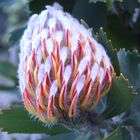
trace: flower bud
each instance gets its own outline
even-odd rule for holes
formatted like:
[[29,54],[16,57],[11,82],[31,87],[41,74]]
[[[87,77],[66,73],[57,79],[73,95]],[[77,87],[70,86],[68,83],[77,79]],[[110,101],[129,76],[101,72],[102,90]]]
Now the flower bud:
[[54,122],[54,121],[63,122],[63,120],[71,120],[78,119],[81,115],[83,118],[86,113],[94,111],[101,98],[107,94],[111,87],[112,80],[113,70],[110,60],[105,51],[102,45],[97,42],[92,36],[91,31],[82,25],[74,18],[69,14],[63,11],[61,7],[57,5],[51,6],[46,6],[46,10],[42,11],[39,15],[36,14],[32,15],[28,23],[27,29],[25,31],[22,37],[20,44],[20,53],[19,76],[19,83],[25,107],[30,113],[38,117],[43,123]]

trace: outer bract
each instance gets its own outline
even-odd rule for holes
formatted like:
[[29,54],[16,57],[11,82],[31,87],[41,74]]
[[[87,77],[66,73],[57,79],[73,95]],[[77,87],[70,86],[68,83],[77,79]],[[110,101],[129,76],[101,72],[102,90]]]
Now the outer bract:
[[112,81],[113,69],[110,60],[107,55],[103,47],[93,38],[90,30],[86,28],[82,25],[75,19],[69,14],[63,11],[61,7],[57,3],[53,6],[46,6],[46,10],[42,11],[39,15],[36,14],[32,15],[29,21],[28,26],[23,35],[21,40],[20,47],[19,81],[20,88],[22,95],[25,107],[30,113],[36,116],[44,123],[54,122],[58,122],[67,123],[75,120],[79,122],[83,117],[86,121],[87,116],[94,111],[95,108],[102,97],[107,94],[111,86]]

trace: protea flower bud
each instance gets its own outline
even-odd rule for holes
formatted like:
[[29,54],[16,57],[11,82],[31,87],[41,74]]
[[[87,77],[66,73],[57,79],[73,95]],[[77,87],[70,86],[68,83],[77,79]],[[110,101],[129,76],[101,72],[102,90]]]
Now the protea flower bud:
[[101,98],[107,94],[111,86],[113,72],[113,68],[104,48],[92,37],[91,31],[87,29],[69,14],[63,11],[61,7],[57,5],[58,6],[46,6],[47,9],[41,12],[39,15],[35,14],[30,18],[27,29],[25,31],[22,37],[20,45],[20,49],[19,80],[20,87],[23,98],[24,104],[27,110],[32,114],[38,117],[43,123],[54,122],[54,121],[63,122],[71,120],[78,120],[80,116],[84,118],[90,112],[94,111],[94,110]]

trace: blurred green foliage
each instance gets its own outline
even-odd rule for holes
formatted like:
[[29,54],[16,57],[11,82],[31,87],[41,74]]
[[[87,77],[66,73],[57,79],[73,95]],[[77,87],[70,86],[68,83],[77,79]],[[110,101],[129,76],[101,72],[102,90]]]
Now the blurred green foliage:
[[[124,0],[120,2],[121,0],[67,0],[24,0],[20,1],[14,0],[0,0],[0,16],[2,20],[0,21],[1,25],[0,30],[1,31],[0,36],[0,54],[9,53],[9,48],[17,46],[17,52],[18,52],[18,45],[19,41],[24,30],[27,24],[29,16],[34,13],[40,13],[44,9],[46,5],[56,2],[60,3],[64,8],[64,10],[71,13],[75,17],[80,20],[81,19],[91,28],[93,29],[94,35],[99,42],[104,46],[113,64],[115,71],[117,75],[114,76],[112,89],[107,97],[107,105],[105,111],[101,114],[102,118],[98,118],[103,120],[110,119],[114,121],[111,117],[118,117],[119,121],[115,121],[113,128],[110,132],[110,135],[105,138],[105,140],[139,140],[140,136],[140,76],[140,59],[139,52],[133,51],[132,50],[136,49],[140,52],[140,4],[139,0]],[[7,109],[2,111],[0,115],[0,125],[3,129],[3,131],[7,131],[10,133],[16,132],[19,133],[46,133],[50,135],[48,139],[52,140],[65,138],[69,140],[84,140],[89,138],[87,136],[85,139],[84,135],[79,135],[71,132],[65,128],[60,126],[55,126],[51,129],[46,128],[29,118],[27,114],[22,107],[14,107],[11,109]],[[12,86],[6,85],[0,85],[0,91],[8,90],[12,95],[16,88],[18,84],[17,75],[17,64],[13,64],[10,59],[2,60],[0,58],[0,75],[10,80],[14,83]],[[14,54],[17,55],[18,60],[18,53],[16,53]],[[137,96],[134,92],[138,92]],[[130,50],[131,52],[127,51]],[[127,82],[126,77],[128,80]]]

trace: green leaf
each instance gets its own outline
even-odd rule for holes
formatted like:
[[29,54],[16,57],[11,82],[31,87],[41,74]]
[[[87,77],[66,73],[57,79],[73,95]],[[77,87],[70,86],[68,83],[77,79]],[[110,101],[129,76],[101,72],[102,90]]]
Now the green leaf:
[[25,27],[21,27],[17,29],[16,29],[10,33],[10,37],[9,40],[10,46],[12,46],[17,43],[20,39],[25,29]]
[[107,107],[105,111],[104,111],[102,115],[104,119],[108,119],[117,115],[121,114],[123,112],[127,111],[131,104],[133,100],[136,95],[136,93],[134,93],[132,89],[129,85],[127,80],[126,80],[122,74],[118,77],[114,76],[113,79],[112,83],[112,87],[108,95],[107,100]]
[[95,31],[98,31],[100,27],[105,25],[106,23],[107,18],[107,14],[106,5],[103,3],[92,3],[90,4],[88,0],[77,0],[74,6],[72,13],[72,15],[78,19],[78,20],[82,19],[90,26],[88,27],[93,27],[94,32]]
[[121,75],[120,74],[119,62],[117,56],[117,51],[115,48],[114,50],[111,42],[111,40],[108,40],[106,34],[103,30],[103,28],[100,28],[99,33],[98,32],[95,36],[98,42],[102,44],[111,60],[112,63],[114,68],[117,75]]
[[12,108],[8,110],[2,110],[1,114],[0,115],[0,127],[1,127],[3,132],[14,133],[46,133],[50,135],[60,134],[62,133],[66,133],[70,132],[70,131],[63,127],[59,125],[56,125],[51,128],[46,127],[42,125],[39,123],[35,122],[35,120],[32,120],[24,109],[23,107],[15,107],[13,108]]
[[126,52],[124,48],[122,51],[121,49],[118,53],[118,58],[121,72],[122,72],[124,76],[128,79],[130,83],[139,94],[140,92],[140,56],[139,56],[137,51],[136,50],[132,52],[127,51]]
[[[31,11],[31,13],[39,13],[43,10],[44,10],[46,5],[52,5],[55,1],[56,3],[56,0],[38,0],[40,1],[36,0],[31,0],[30,4],[29,2],[29,7]],[[57,0],[58,3],[62,5],[66,11],[71,12],[73,8],[73,4],[74,5],[76,0]]]
[[0,75],[1,75],[12,80],[18,81],[17,80],[16,76],[17,74],[17,70],[15,66],[11,63],[7,61],[0,61]]
[[104,139],[102,140],[124,140],[122,136],[122,133],[120,125],[119,127],[118,127],[108,136]]

